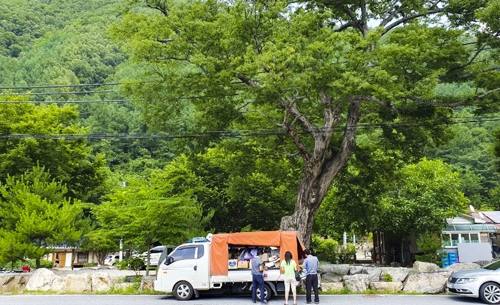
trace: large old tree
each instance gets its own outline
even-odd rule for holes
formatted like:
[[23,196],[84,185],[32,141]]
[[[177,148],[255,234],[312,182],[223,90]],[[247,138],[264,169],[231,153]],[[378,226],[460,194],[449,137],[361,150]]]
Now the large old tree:
[[[124,46],[145,76],[125,87],[138,99],[144,100],[144,107],[150,126],[164,131],[173,130],[172,124],[184,113],[191,114],[184,119],[193,121],[196,129],[188,130],[194,137],[210,132],[232,131],[231,136],[275,135],[282,151],[300,155],[303,169],[297,195],[294,214],[282,219],[282,229],[297,229],[308,246],[314,218],[331,184],[355,151],[357,135],[361,132],[390,142],[411,153],[420,149],[419,143],[436,143],[443,135],[442,124],[448,121],[451,107],[478,104],[477,110],[489,110],[500,97],[500,74],[498,60],[500,2],[496,1],[447,0],[441,1],[392,1],[380,0],[288,2],[284,1],[197,1],[131,0],[120,24],[113,28],[113,35],[125,42]],[[465,94],[444,94],[440,87],[468,87]]]

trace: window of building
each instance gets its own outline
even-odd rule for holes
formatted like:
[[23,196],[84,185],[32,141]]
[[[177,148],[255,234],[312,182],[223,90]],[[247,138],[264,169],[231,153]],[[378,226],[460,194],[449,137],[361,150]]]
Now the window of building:
[[459,242],[460,243],[478,243],[480,242],[480,238],[479,233],[445,233],[442,238],[444,247],[457,247]]
[[88,253],[77,253],[77,261],[79,264],[83,264],[88,262]]

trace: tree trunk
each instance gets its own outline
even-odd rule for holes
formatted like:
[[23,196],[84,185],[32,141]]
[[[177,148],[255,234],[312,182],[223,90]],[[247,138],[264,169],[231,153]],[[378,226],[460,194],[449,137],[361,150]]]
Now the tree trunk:
[[146,262],[147,260],[146,266],[146,270],[145,275],[148,276],[149,276],[150,257],[151,242],[149,240],[147,243],[147,257]]
[[71,270],[75,269],[74,268],[74,264],[76,256],[75,250],[76,249],[72,248],[72,252],[70,253],[72,253],[71,266]]
[[[333,133],[334,127],[338,122],[337,110],[333,109],[325,110],[324,120],[324,125],[322,130],[318,130],[306,121],[302,124],[307,128],[314,141],[314,148],[312,153],[307,152],[294,128],[285,128],[288,132],[296,144],[304,161],[304,169],[300,185],[298,191],[294,214],[290,216],[286,216],[282,218],[280,228],[281,230],[296,231],[306,247],[309,247],[311,241],[314,218],[328,190],[336,176],[347,163],[355,146],[355,139],[356,127],[361,114],[360,111],[361,100],[356,100],[351,102],[341,144],[336,154],[332,154],[330,144]],[[295,116],[301,116],[297,109],[292,109]]]
[[299,237],[307,248],[309,247],[312,236],[312,230],[315,216],[326,193],[321,193],[322,186],[320,185],[321,181],[313,181],[310,177],[310,175],[305,175],[299,188],[294,214],[291,216],[287,216],[283,217],[281,225],[281,230],[294,230],[298,232]]

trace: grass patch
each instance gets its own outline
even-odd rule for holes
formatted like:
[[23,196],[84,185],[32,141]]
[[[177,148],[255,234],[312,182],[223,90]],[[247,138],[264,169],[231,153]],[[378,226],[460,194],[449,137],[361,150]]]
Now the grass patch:
[[386,282],[393,282],[393,278],[392,275],[391,275],[387,273],[383,275],[383,281]]
[[341,290],[337,290],[329,289],[325,291],[322,290],[321,292],[325,294],[339,295],[342,294],[351,294],[351,293],[348,287],[344,286]]

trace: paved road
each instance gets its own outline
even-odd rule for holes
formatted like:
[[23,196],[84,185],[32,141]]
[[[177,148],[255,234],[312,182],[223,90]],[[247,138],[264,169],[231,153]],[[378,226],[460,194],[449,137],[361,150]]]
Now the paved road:
[[[242,304],[253,305],[249,297],[231,297],[227,296],[221,297],[212,297],[206,296],[188,301],[179,301],[171,296],[149,295],[20,295],[10,296],[0,295],[0,304],[5,305],[175,305],[244,305]],[[413,305],[479,305],[484,304],[480,300],[453,296],[441,295],[427,295],[423,296],[405,295],[321,295],[320,301],[320,305]],[[282,297],[274,297],[269,301],[269,305],[282,305],[284,302]],[[305,304],[305,296],[299,295],[297,303],[300,305]]]

